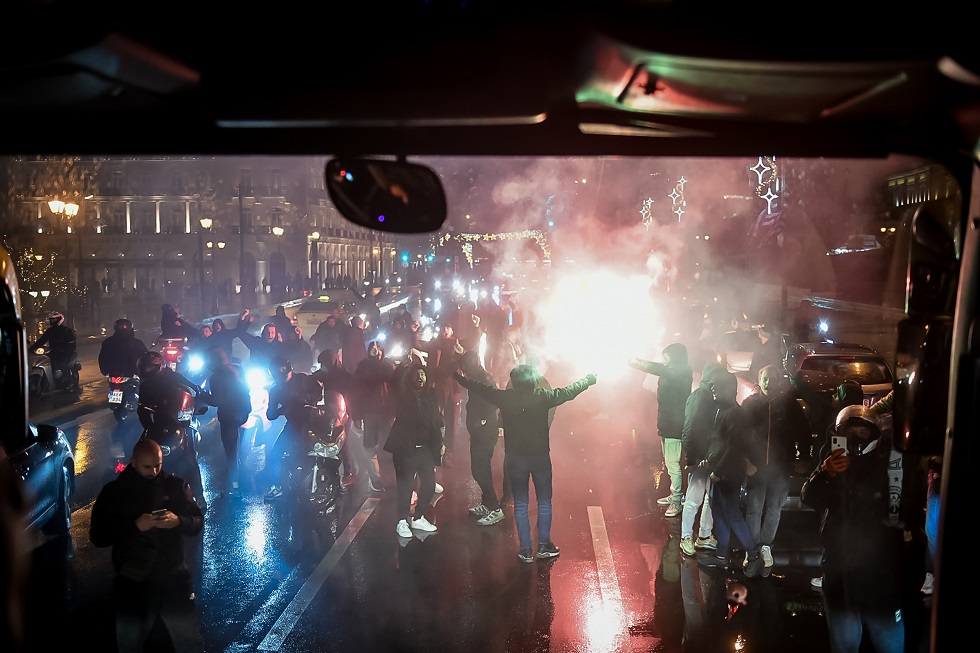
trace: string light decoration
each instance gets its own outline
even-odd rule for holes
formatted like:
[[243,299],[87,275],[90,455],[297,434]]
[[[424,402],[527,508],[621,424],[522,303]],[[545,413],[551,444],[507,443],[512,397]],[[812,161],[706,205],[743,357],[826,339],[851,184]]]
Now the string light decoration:
[[684,187],[687,182],[686,178],[681,176],[679,180],[675,183],[675,187],[668,196],[672,201],[672,213],[677,215],[678,222],[681,222],[681,217],[685,211],[686,203],[684,192]]
[[537,245],[541,248],[545,262],[550,262],[550,247],[545,233],[538,230],[525,230],[518,232],[508,232],[484,234],[463,233],[457,234],[443,234],[439,239],[437,245],[442,246],[448,245],[450,241],[459,242],[468,264],[473,267],[472,242],[489,242],[509,240],[517,240],[534,239]]
[[758,181],[756,189],[756,195],[767,202],[767,213],[772,213],[774,200],[778,199],[779,195],[773,192],[772,187],[779,175],[778,167],[775,161],[775,157],[767,157],[760,156],[758,162],[748,169],[757,174]]
[[648,197],[647,199],[643,200],[640,212],[642,224],[649,229],[653,219],[652,208],[654,201],[652,198]]
[[[21,249],[4,242],[4,246],[14,259],[23,300],[25,304],[29,300],[39,311],[48,299],[64,294],[67,290],[67,285],[65,277],[57,272],[61,264],[57,254],[43,254],[30,247]],[[40,294],[42,290],[50,292],[47,296]]]

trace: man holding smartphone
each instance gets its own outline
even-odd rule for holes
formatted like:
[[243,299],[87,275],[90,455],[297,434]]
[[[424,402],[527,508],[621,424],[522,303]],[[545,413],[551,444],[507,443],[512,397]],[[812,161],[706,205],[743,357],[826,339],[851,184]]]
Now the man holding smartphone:
[[904,623],[902,609],[902,583],[905,560],[902,528],[889,524],[889,446],[881,434],[877,416],[871,409],[863,406],[847,406],[836,417],[836,437],[846,439],[846,448],[834,448],[804,483],[801,492],[802,503],[821,514],[821,542],[823,549],[821,562],[823,598],[832,652],[837,653],[858,653],[863,636],[868,637],[876,653],[902,653],[904,649]]
[[156,619],[163,620],[177,653],[203,653],[204,647],[198,624],[192,577],[184,559],[184,538],[197,536],[203,528],[203,515],[187,482],[181,478],[162,470],[163,455],[159,445],[151,439],[140,439],[134,447],[131,461],[124,471],[102,489],[93,507],[89,538],[96,547],[112,546],[112,558],[115,571],[114,588],[117,645],[120,653],[142,652]]

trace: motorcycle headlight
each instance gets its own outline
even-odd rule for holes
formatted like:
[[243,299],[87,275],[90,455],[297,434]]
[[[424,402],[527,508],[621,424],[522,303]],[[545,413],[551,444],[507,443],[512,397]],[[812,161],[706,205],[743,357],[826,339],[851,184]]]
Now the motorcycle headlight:
[[246,373],[246,380],[250,389],[255,390],[265,389],[271,385],[271,377],[267,371],[261,369],[261,368],[254,367],[248,369]]
[[197,354],[189,356],[187,363],[188,371],[192,373],[196,373],[201,371],[204,367],[205,362],[202,356]]

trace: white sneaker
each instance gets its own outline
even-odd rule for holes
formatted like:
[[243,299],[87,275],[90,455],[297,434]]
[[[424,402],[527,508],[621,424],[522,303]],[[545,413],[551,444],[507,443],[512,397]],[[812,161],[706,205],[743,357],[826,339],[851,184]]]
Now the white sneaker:
[[920,590],[921,593],[925,595],[933,595],[933,588],[934,578],[932,573],[927,573],[925,577],[924,582]]
[[822,576],[816,577],[811,578],[810,583],[811,587],[815,589],[822,589]]
[[436,481],[435,486],[435,490],[434,490],[436,494],[442,494],[444,491],[444,487]]
[[412,538],[412,531],[407,520],[403,519],[397,523],[396,528],[396,532],[399,537],[406,538]]
[[501,508],[497,508],[484,516],[477,520],[477,523],[482,526],[492,525],[497,523],[504,519],[504,515]]
[[763,558],[765,567],[772,567],[774,562],[771,552],[771,549],[769,545],[762,545],[761,548],[761,554]]
[[437,526],[430,523],[424,516],[417,519],[413,519],[411,522],[411,529],[417,529],[423,531],[427,531],[432,532],[437,530]]
[[411,505],[415,505],[417,503],[418,497],[417,492],[413,490],[412,494],[411,501],[410,500]]

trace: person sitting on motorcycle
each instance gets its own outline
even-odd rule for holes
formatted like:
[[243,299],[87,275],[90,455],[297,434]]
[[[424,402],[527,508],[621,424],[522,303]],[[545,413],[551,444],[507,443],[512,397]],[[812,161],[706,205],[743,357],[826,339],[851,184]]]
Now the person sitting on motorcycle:
[[65,318],[62,313],[55,311],[48,315],[49,326],[35,342],[29,345],[28,349],[32,351],[47,344],[50,348],[49,355],[55,378],[59,379],[58,372],[61,372],[60,381],[66,391],[75,391],[79,389],[78,385],[72,378],[69,368],[77,362],[76,341],[76,333],[72,328],[65,324]]
[[135,337],[132,321],[125,318],[114,321],[114,333],[103,341],[98,358],[100,371],[104,376],[115,377],[133,377],[137,375],[137,362],[140,356],[148,350],[142,340]]
[[172,370],[165,364],[163,355],[159,352],[151,350],[142,354],[137,361],[137,370],[140,380],[137,413],[142,427],[148,430],[154,427],[169,429],[179,427],[175,411],[169,404],[176,393],[172,391],[182,387],[192,390],[196,396],[201,392],[200,388],[181,374]]
[[200,331],[190,323],[180,316],[179,312],[179,308],[169,304],[163,304],[161,307],[161,339],[180,338],[185,338],[189,341],[201,337]]
[[316,405],[322,396],[322,389],[319,383],[303,372],[294,372],[288,359],[281,356],[275,356],[270,363],[269,370],[275,384],[269,391],[269,400],[266,416],[271,422],[284,415],[286,420],[272,447],[271,454],[267,460],[267,472],[272,482],[269,492],[265,496],[265,501],[270,501],[282,495],[283,481],[282,458],[287,453],[298,458],[304,456],[304,438],[308,424],[309,415],[305,406]]

